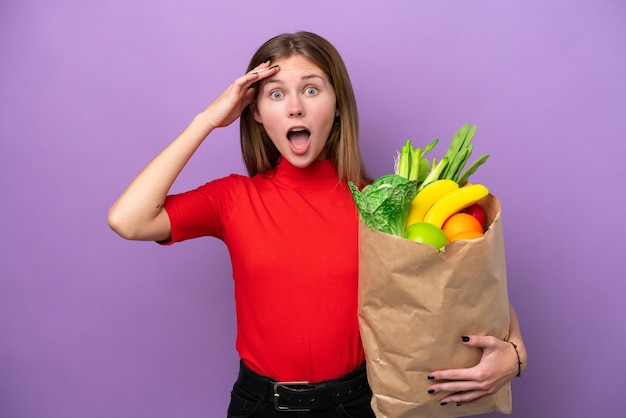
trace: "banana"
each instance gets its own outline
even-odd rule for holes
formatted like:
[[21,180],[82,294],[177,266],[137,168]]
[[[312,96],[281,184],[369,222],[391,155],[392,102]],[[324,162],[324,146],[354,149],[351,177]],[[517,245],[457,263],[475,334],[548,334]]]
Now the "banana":
[[448,217],[483,199],[489,194],[489,190],[484,185],[478,184],[470,184],[459,188],[443,196],[432,205],[425,215],[423,221],[430,223],[441,228]]
[[432,205],[446,194],[459,189],[458,185],[455,181],[447,179],[439,179],[428,184],[413,198],[407,219],[406,226],[423,221],[425,215]]

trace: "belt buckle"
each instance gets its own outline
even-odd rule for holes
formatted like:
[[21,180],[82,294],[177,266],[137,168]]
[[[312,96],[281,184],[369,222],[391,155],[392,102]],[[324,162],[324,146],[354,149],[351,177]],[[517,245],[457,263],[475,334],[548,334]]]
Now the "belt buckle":
[[289,381],[287,382],[273,382],[273,393],[275,409],[279,411],[307,412],[312,410],[309,408],[292,408],[288,406],[284,406],[280,405],[280,395],[277,390],[281,387],[306,386],[310,386],[308,381]]

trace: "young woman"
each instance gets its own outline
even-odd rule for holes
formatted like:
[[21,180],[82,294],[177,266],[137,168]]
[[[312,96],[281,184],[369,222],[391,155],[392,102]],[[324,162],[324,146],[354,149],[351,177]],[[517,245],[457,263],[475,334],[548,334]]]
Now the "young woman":
[[[317,416],[372,417],[372,413],[357,318],[357,276],[358,272],[357,213],[346,182],[363,185],[370,181],[362,163],[358,141],[358,117],[354,95],[345,64],[336,50],[327,40],[308,32],[279,35],[263,44],[253,57],[246,74],[238,78],[133,180],[109,211],[109,224],[122,238],[153,241],[168,244],[201,236],[213,236],[223,240],[228,247],[233,267],[238,331],[236,346],[242,360],[239,377],[233,388],[228,416],[284,417],[310,410]],[[209,182],[195,190],[168,197],[169,188],[195,151],[214,129],[230,125],[240,117],[241,148],[249,176],[233,175]],[[453,381],[431,386],[434,391],[451,390],[446,402],[468,402],[498,389],[517,373],[517,357],[510,344],[488,337],[471,336],[470,344],[484,348],[483,360],[476,368],[433,372],[434,377]],[[516,320],[513,315],[511,338],[524,350]]]

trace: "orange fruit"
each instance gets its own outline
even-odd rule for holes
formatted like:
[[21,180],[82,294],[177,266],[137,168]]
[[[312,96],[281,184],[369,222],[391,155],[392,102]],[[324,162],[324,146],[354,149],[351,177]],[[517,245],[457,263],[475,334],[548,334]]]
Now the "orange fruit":
[[485,235],[481,232],[473,231],[463,231],[451,237],[450,242],[452,242],[458,240],[469,240],[482,237]]
[[474,232],[479,233],[481,237],[483,234],[483,227],[477,219],[471,215],[466,213],[456,213],[448,218],[443,224],[442,229],[450,242],[452,242],[452,238],[461,233],[468,232]]

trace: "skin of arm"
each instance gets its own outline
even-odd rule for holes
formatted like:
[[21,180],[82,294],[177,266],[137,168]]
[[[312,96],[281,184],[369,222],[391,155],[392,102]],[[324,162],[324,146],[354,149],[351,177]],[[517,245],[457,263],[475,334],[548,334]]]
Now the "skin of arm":
[[[519,371],[525,369],[527,362],[527,353],[522,337],[518,319],[513,307],[509,305],[510,315],[509,336],[506,342],[495,337],[487,336],[470,335],[468,340],[462,339],[461,343],[473,347],[481,348],[483,352],[480,362],[474,367],[463,369],[453,369],[436,371],[429,374],[429,379],[446,381],[429,386],[429,393],[433,394],[444,391],[453,393],[441,400],[442,405],[453,403],[461,404],[473,401],[496,392],[515,377]],[[510,342],[516,344],[521,365],[518,369],[518,357],[515,349]]]
[[194,118],[187,128],[143,169],[114,203],[108,213],[108,223],[117,234],[126,239],[160,241],[170,239],[171,229],[169,219],[162,206],[173,183],[192,156],[208,135],[216,128],[228,126],[238,118],[245,107],[251,103],[254,97],[254,88],[251,88],[252,84],[277,72],[278,66],[270,67],[267,61],[245,75],[236,79],[224,92],[203,111]]

